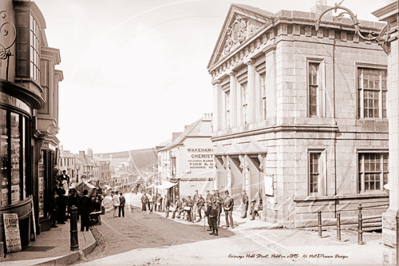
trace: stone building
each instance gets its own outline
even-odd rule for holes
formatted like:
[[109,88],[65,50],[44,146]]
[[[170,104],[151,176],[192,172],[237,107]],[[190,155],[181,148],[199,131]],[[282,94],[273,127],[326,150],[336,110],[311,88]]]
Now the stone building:
[[[388,202],[388,195],[383,187],[388,177],[388,124],[386,103],[387,97],[387,57],[382,48],[374,41],[366,41],[355,34],[352,20],[346,18],[340,19],[330,14],[324,15],[319,30],[315,29],[316,13],[282,10],[275,14],[246,5],[232,4],[229,10],[208,65],[208,70],[212,78],[214,107],[214,132],[212,138],[216,160],[216,185],[219,190],[229,189],[238,203],[244,189],[251,199],[263,200],[263,220],[299,227],[313,224],[317,218],[317,211],[322,211],[323,219],[334,218],[338,211],[342,217],[355,217],[359,202],[365,206],[376,205]],[[385,24],[360,20],[360,29],[364,36],[371,32],[378,32]],[[385,210],[381,207],[365,209],[364,215],[381,213]],[[324,6],[317,6],[315,10],[323,10]]]
[[[22,246],[28,245],[32,236],[50,228],[50,204],[55,184],[54,171],[59,141],[57,137],[59,118],[58,108],[59,84],[63,79],[63,72],[54,68],[61,62],[60,50],[49,47],[45,33],[46,23],[43,15],[34,1],[1,0],[0,5],[0,26],[1,30],[0,43],[0,196],[0,214],[13,213],[18,215],[21,241]],[[0,248],[4,242],[4,226],[2,216],[0,220]]]
[[[213,165],[212,144],[211,140],[212,132],[212,114],[205,114],[204,117],[196,121],[190,125],[185,126],[185,130],[181,133],[173,133],[172,141],[167,141],[157,146],[158,160],[158,175],[159,187],[166,195],[167,193],[174,202],[176,196],[184,197],[193,196],[196,190],[205,197],[206,191],[214,188],[213,171]],[[165,183],[169,185],[166,188],[163,184]]]

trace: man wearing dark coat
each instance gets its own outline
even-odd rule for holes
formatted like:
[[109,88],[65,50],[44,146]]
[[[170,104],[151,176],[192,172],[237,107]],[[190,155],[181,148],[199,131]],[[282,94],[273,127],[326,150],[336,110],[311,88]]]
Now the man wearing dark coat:
[[59,186],[57,189],[57,196],[58,194],[57,201],[57,220],[59,224],[65,224],[66,218],[66,211],[67,199],[65,195],[65,191],[62,186]]
[[74,188],[70,190],[70,195],[68,201],[68,211],[70,214],[71,216],[71,207],[74,206],[77,208],[78,208],[77,215],[77,220],[79,220],[80,211],[79,210],[79,206],[80,198],[76,190]]
[[148,201],[147,197],[145,193],[144,192],[141,198],[142,207],[142,211],[146,211],[146,209],[147,201]]
[[209,215],[208,215],[211,222],[211,228],[212,232],[208,234],[212,235],[217,236],[218,236],[218,215],[220,214],[218,209],[218,205],[215,199],[214,201],[211,208]]
[[234,228],[232,213],[234,205],[234,200],[233,198],[229,196],[229,190],[228,192],[226,189],[225,194],[226,195],[223,201],[223,205],[225,212],[226,225],[228,228],[230,224],[232,229],[233,228]]
[[124,196],[123,197],[123,193],[120,193],[120,198],[119,213],[119,217],[121,217],[121,213],[123,218],[125,213],[124,211],[126,200]]
[[[218,209],[218,224],[220,227],[220,215],[222,211],[222,203],[223,199],[221,198],[219,194],[219,190],[216,190],[215,195],[214,194],[212,201],[213,199],[213,202],[216,202]],[[216,203],[212,203],[214,204]]]
[[241,218],[246,218],[247,216],[248,207],[249,203],[249,200],[245,190],[243,190],[242,198],[243,210],[242,209],[243,215],[242,214]]
[[88,196],[88,191],[86,190],[83,191],[83,196],[80,201],[80,205],[81,221],[81,231],[84,231],[85,226],[86,227],[86,231],[89,231],[90,221],[90,214],[93,208],[91,199]]

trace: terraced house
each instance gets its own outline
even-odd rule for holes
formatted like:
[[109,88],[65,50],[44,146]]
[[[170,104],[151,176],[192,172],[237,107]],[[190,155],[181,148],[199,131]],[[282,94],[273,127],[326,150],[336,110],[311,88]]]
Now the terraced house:
[[[251,199],[263,200],[263,219],[272,222],[279,222],[291,227],[314,225],[317,220],[317,211],[322,211],[323,219],[334,218],[339,211],[342,217],[355,217],[359,202],[364,206],[377,205],[388,202],[388,193],[383,189],[388,179],[388,126],[386,102],[387,88],[387,57],[382,48],[374,41],[367,41],[355,34],[352,19],[334,17],[331,12],[323,16],[320,27],[316,32],[316,14],[328,7],[319,5],[311,12],[303,12],[282,10],[275,14],[248,5],[232,4],[229,10],[208,65],[208,70],[212,78],[214,107],[214,132],[212,138],[216,160],[216,186],[221,190],[228,189],[239,203],[241,192],[245,189]],[[363,35],[380,31],[384,24],[360,20],[360,29]],[[366,208],[364,215],[382,213],[384,208]]]
[[5,242],[5,236],[3,220],[3,214],[11,213],[17,215],[20,231],[21,245],[25,247],[36,234],[51,227],[50,213],[50,204],[54,188],[54,171],[59,141],[57,137],[59,130],[59,114],[58,110],[59,84],[63,79],[63,72],[54,68],[61,62],[60,50],[49,47],[45,33],[46,23],[43,15],[34,1],[1,0],[0,5],[0,26],[1,30],[0,45],[0,198],[0,248],[6,243],[8,251],[14,250],[10,241]]

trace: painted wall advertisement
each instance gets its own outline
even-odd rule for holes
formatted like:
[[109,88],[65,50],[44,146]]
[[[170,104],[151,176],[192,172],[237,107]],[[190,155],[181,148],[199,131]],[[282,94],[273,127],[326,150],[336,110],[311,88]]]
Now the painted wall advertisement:
[[8,214],[3,214],[3,220],[4,226],[6,247],[7,253],[16,252],[21,251],[22,250],[20,234],[18,216],[16,213],[6,213]]
[[190,168],[191,169],[212,169],[214,161],[213,160],[213,149],[211,148],[189,148],[187,149],[188,153],[188,160]]

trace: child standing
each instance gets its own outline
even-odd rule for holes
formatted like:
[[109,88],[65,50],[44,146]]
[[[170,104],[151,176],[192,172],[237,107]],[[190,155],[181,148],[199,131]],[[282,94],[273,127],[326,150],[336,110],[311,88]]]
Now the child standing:
[[218,236],[218,219],[219,211],[218,206],[216,200],[214,200],[212,206],[212,208],[210,212],[209,216],[212,232],[208,234],[212,235],[217,236]]

